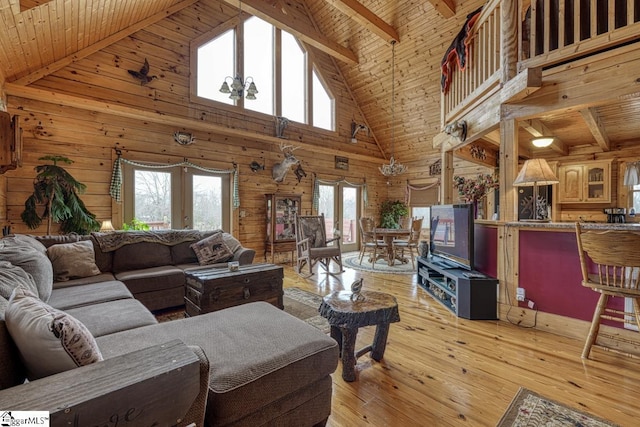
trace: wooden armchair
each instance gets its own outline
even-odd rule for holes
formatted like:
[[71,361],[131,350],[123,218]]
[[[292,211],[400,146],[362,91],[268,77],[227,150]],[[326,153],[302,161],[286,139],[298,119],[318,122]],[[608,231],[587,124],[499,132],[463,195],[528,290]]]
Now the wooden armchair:
[[394,252],[400,252],[400,256],[404,258],[404,253],[405,249],[409,251],[411,262],[414,269],[415,267],[415,263],[414,259],[417,254],[417,250],[421,232],[422,230],[423,217],[420,218],[414,217],[411,222],[411,232],[408,239],[399,239],[393,241]]
[[[619,333],[609,334],[600,334],[606,339],[606,343],[596,343],[602,319],[636,325],[640,330],[640,232],[620,230],[585,230],[581,228],[580,224],[576,222],[576,234],[583,278],[582,285],[600,293],[599,299],[595,309],[592,322],[582,354],[582,358],[589,358],[590,351],[593,345],[625,353],[624,349],[615,343],[617,339],[620,343],[633,344]],[[630,298],[633,305],[632,312],[607,307],[610,297]],[[640,343],[635,343],[636,349]],[[589,263],[589,258],[593,263]]]
[[306,263],[309,267],[309,275],[313,275],[313,267],[319,262],[324,268],[327,274],[336,274],[330,271],[330,264],[332,260],[338,265],[339,269],[338,274],[344,271],[341,257],[340,236],[327,240],[326,235],[324,215],[318,215],[316,216],[296,216],[296,239],[297,261],[297,270],[300,275]]
[[[375,263],[379,257],[384,256],[387,250],[387,245],[384,241],[377,238],[375,231],[375,226],[373,218],[368,217],[364,217],[359,219],[361,238],[361,247],[359,259],[359,263],[361,266],[363,257],[367,253],[371,253],[371,260],[373,268],[375,269]],[[380,251],[381,256],[378,255],[378,251]]]

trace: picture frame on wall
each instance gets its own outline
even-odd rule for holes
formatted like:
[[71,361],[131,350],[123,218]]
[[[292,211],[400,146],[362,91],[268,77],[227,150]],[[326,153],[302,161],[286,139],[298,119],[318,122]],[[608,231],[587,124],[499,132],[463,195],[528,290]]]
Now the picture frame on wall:
[[347,157],[335,156],[335,169],[345,170],[349,170],[349,160]]

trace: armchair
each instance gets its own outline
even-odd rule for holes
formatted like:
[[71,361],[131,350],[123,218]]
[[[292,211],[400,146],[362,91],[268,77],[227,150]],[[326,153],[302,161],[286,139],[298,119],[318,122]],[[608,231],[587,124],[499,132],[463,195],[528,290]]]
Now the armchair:
[[319,262],[324,268],[327,274],[335,274],[330,271],[330,264],[332,260],[338,265],[339,269],[338,273],[343,273],[343,268],[341,256],[340,237],[335,237],[331,239],[327,240],[326,235],[324,215],[319,215],[315,216],[296,216],[296,239],[297,261],[297,272],[300,274],[306,263],[309,267],[309,275],[313,275],[313,267]]

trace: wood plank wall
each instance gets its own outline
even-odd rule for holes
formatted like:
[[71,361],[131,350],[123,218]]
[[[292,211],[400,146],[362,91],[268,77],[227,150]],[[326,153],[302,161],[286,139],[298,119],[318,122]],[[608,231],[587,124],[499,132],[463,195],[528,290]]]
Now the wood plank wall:
[[[241,208],[235,212],[235,233],[245,245],[261,253],[264,246],[265,226],[264,193],[281,192],[302,194],[302,212],[311,212],[312,174],[327,180],[345,178],[354,183],[367,182],[370,203],[363,214],[377,216],[377,205],[387,197],[388,185],[377,169],[384,162],[374,139],[358,135],[359,144],[350,144],[350,120],[362,121],[361,115],[332,60],[320,52],[313,52],[317,64],[336,99],[338,132],[328,132],[301,125],[290,125],[284,133],[290,138],[285,143],[304,143],[304,148],[295,152],[308,176],[299,183],[291,170],[283,184],[276,184],[271,178],[271,166],[284,158],[276,143],[215,135],[208,132],[179,128],[171,124],[172,118],[199,120],[275,137],[274,117],[256,113],[245,113],[193,103],[189,97],[189,41],[232,17],[223,10],[209,9],[203,2],[186,9],[35,82],[32,87],[142,110],[159,112],[167,116],[166,123],[161,124],[56,104],[55,94],[49,102],[9,96],[10,112],[21,115],[24,135],[24,167],[7,173],[6,220],[16,232],[42,234],[46,229],[28,230],[19,218],[25,200],[31,192],[35,166],[41,163],[38,158],[46,154],[66,155],[76,162],[67,169],[88,187],[83,199],[89,208],[100,220],[113,217],[115,224],[121,224],[120,207],[112,203],[108,193],[114,149],[122,150],[124,158],[172,164],[185,159],[204,166],[229,169],[235,161],[239,166]],[[127,69],[139,69],[145,58],[149,60],[152,72],[160,78],[143,87],[127,73]],[[171,137],[176,130],[192,131],[197,143],[181,147]],[[335,169],[334,155],[327,154],[327,146],[338,155],[349,157],[349,152],[359,155],[349,160],[349,171]],[[249,166],[253,160],[266,164],[266,170],[253,173]],[[312,151],[314,146],[322,147],[322,152]],[[403,179],[394,183],[399,190]]]

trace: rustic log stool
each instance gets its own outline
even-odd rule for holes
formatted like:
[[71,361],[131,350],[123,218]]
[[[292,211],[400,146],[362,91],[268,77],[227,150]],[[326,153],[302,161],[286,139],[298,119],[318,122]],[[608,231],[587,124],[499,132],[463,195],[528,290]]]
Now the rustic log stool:
[[[341,291],[332,293],[324,297],[319,309],[321,315],[327,319],[331,327],[331,337],[337,341],[340,350],[343,367],[342,376],[344,380],[350,382],[356,380],[355,367],[357,358],[369,352],[374,360],[379,361],[383,358],[387,340],[390,323],[400,321],[397,302],[394,296],[388,294],[370,291],[362,291],[359,296],[349,291]],[[355,346],[358,328],[373,325],[377,325],[373,343],[355,352]]]

